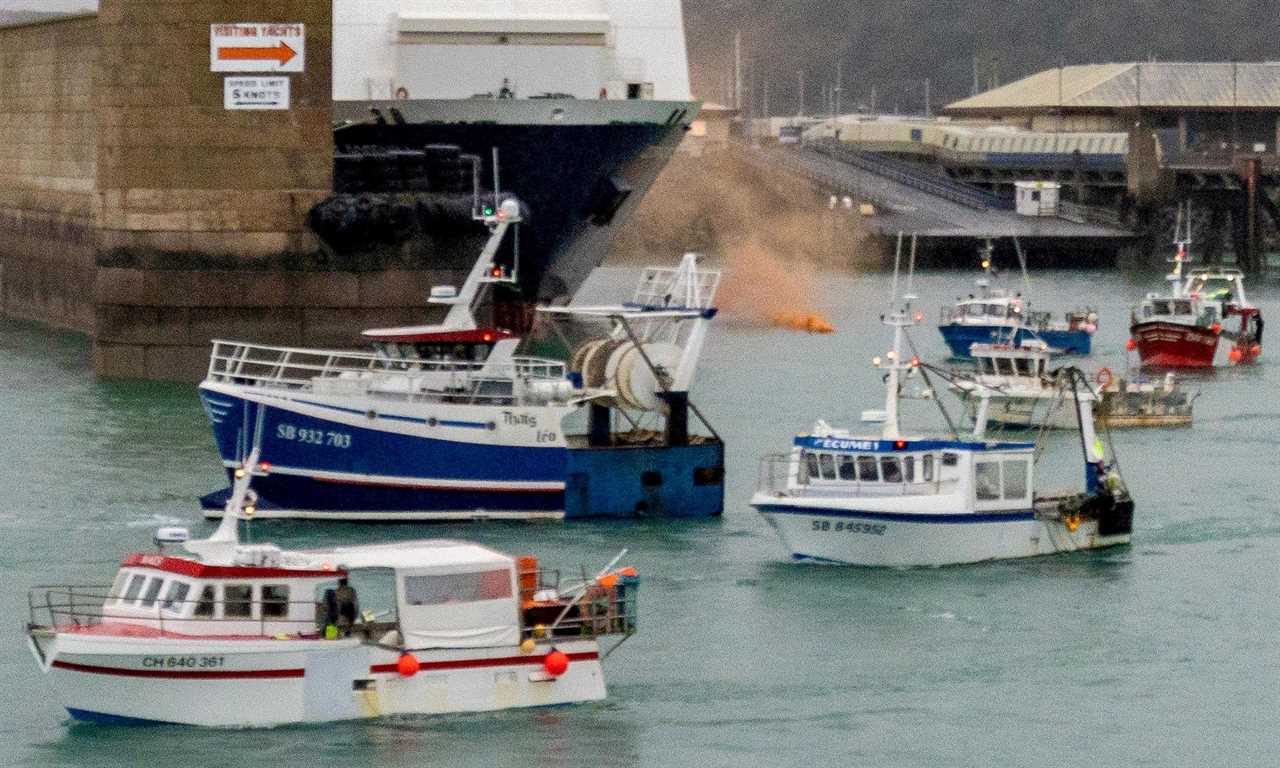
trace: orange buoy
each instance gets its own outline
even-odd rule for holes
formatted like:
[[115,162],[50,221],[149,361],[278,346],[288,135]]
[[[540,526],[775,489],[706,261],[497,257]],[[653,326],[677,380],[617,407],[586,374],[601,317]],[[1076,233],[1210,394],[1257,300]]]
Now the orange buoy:
[[1137,346],[1136,340],[1129,338],[1126,343],[1126,351],[1132,351],[1136,350]]
[[1250,349],[1250,355],[1257,358],[1261,353],[1261,348],[1259,344],[1253,344]]
[[412,677],[419,671],[421,666],[419,660],[411,654],[405,653],[399,657],[396,665],[398,673],[403,677]]
[[1228,357],[1231,363],[1239,363],[1243,358],[1243,352],[1238,346],[1230,350]]
[[618,574],[614,573],[609,573],[597,579],[597,583],[602,587],[607,588],[615,587],[618,581]]
[[564,652],[554,649],[544,657],[543,664],[545,672],[554,677],[558,677],[565,673],[569,666],[569,658]]

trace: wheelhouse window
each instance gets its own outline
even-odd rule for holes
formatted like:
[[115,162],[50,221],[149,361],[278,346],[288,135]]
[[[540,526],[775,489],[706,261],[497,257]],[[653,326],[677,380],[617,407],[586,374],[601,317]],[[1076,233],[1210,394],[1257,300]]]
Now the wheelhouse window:
[[132,602],[136,601],[147,579],[146,575],[140,574],[133,574],[123,595],[120,599],[120,603]]
[[933,454],[926,454],[922,460],[922,473],[923,481],[928,482],[932,482],[934,478],[934,458]]
[[1001,482],[1000,461],[980,461],[975,464],[974,474],[976,498],[981,501],[999,500],[1001,496]]
[[252,586],[247,584],[224,585],[223,591],[224,599],[224,607],[223,612],[225,618],[246,618],[252,616]]
[[1024,460],[1013,460],[1004,462],[1003,471],[1003,494],[1005,499],[1024,499],[1027,493],[1028,484],[1027,480],[1028,470],[1028,462]]
[[811,479],[820,477],[817,453],[805,453],[805,464],[807,472],[807,477]]
[[165,594],[162,604],[163,609],[170,612],[181,612],[185,606],[186,599],[191,586],[190,583],[180,580],[174,580]]
[[904,481],[909,483],[911,482],[915,482],[915,456],[909,455],[904,457],[902,461]]
[[864,456],[857,456],[857,461],[859,480],[863,482],[878,482],[879,478],[876,459],[874,456]]
[[853,455],[839,455],[838,474],[841,481],[856,481],[857,477],[855,461]]
[[500,569],[480,572],[413,576],[406,576],[404,593],[407,604],[413,606],[425,606],[499,599],[511,597],[511,576],[508,570]]
[[942,454],[942,466],[958,466],[958,454],[949,452],[947,452]]
[[1174,301],[1174,313],[1177,315],[1192,315],[1192,305],[1190,300],[1180,299]]
[[205,585],[201,592],[194,611],[194,616],[199,617],[210,618],[214,616],[214,607],[216,602],[215,587],[211,585]]
[[1004,318],[1006,315],[1006,310],[1004,305],[996,304],[989,304],[987,307],[987,314],[994,318]]
[[880,458],[880,467],[884,483],[902,483],[902,475],[898,457],[894,456],[886,456]]
[[836,480],[835,462],[834,455],[827,453],[823,453],[819,455],[821,471],[821,476],[823,480]]
[[110,596],[115,598],[118,602],[123,599],[123,595],[131,575],[127,571],[122,571],[117,574],[111,589]]
[[288,616],[289,598],[289,589],[287,585],[264,585],[261,589],[261,614],[264,618],[283,617]]
[[1021,376],[1030,376],[1034,374],[1033,365],[1034,361],[1028,358],[1014,358],[1013,361],[1016,373]]
[[1165,300],[1156,300],[1151,302],[1152,313],[1159,315],[1167,315],[1171,314],[1170,307],[1170,302]]
[[147,585],[140,603],[141,607],[151,607],[155,604],[158,597],[165,582],[164,577],[153,577]]

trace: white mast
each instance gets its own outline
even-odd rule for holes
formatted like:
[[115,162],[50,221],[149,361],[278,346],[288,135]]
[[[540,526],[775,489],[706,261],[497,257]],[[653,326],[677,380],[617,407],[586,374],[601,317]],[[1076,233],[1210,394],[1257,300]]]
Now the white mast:
[[[907,291],[901,296],[902,304],[899,308],[892,305],[898,301],[897,295],[892,296],[890,312],[882,318],[882,322],[894,329],[893,345],[889,355],[889,371],[886,386],[885,417],[882,429],[882,438],[888,440],[901,440],[899,425],[899,391],[902,371],[909,371],[912,365],[903,361],[903,344],[905,337],[905,328],[915,325],[911,313],[911,301],[916,298],[911,292],[916,244],[916,236],[913,234],[907,281]],[[902,244],[902,236],[900,232],[895,257],[893,288],[896,295]]]

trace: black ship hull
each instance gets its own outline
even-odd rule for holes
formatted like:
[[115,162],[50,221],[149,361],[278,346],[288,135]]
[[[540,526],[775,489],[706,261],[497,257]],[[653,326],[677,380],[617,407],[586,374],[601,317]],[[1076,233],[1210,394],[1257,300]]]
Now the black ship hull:
[[378,264],[389,259],[416,268],[464,270],[472,265],[483,237],[480,226],[470,220],[474,164],[479,163],[483,197],[490,192],[494,182],[493,149],[497,150],[501,192],[517,195],[528,211],[519,236],[519,289],[522,300],[555,301],[569,297],[606,255],[609,243],[674,153],[698,107],[688,102],[533,100],[479,100],[455,102],[344,102],[334,108],[340,121],[335,133],[335,196],[312,211],[312,227],[339,256]]

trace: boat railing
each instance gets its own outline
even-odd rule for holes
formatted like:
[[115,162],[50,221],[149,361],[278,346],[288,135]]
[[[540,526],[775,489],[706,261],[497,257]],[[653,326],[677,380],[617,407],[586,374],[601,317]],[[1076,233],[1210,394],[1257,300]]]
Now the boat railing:
[[759,466],[757,484],[757,492],[780,497],[829,497],[843,495],[875,496],[879,497],[919,495],[936,495],[951,492],[960,483],[958,479],[942,479],[939,473],[935,474],[934,479],[926,481],[900,481],[896,482],[851,480],[835,480],[811,482],[804,465],[795,465],[794,457],[789,454],[772,454],[762,458]]
[[[63,630],[113,623],[154,628],[162,635],[221,635],[275,637],[279,635],[312,636],[323,635],[323,604],[314,600],[294,601],[272,601],[258,604],[258,616],[225,616],[225,606],[229,603],[246,604],[242,602],[221,600],[212,605],[224,605],[224,616],[182,616],[187,605],[200,605],[200,600],[167,600],[161,595],[148,607],[121,606],[119,612],[107,607],[108,601],[117,601],[122,595],[113,594],[109,585],[41,585],[29,590],[29,626]],[[261,609],[270,605],[284,615],[268,615]],[[305,611],[307,618],[289,618]],[[294,606],[308,606],[305,610],[295,610]],[[180,606],[183,610],[172,610]]]
[[[636,631],[639,578],[634,576],[616,576],[606,579],[586,579],[576,584],[559,581],[558,572],[540,571],[538,577],[539,590],[533,596],[522,600],[523,624],[523,636],[537,639],[544,637],[597,637],[607,635],[630,635]],[[555,591],[555,597],[550,599],[536,599],[551,596],[537,594],[547,589]],[[551,572],[557,574],[552,578],[546,578]]]
[[448,359],[444,360],[393,357],[375,352],[284,347],[214,340],[206,381],[267,388],[334,393],[358,393],[414,400],[445,395],[467,401],[510,400],[520,394],[514,390],[524,383],[566,380],[566,365],[561,361],[529,357],[514,357],[502,362]]

